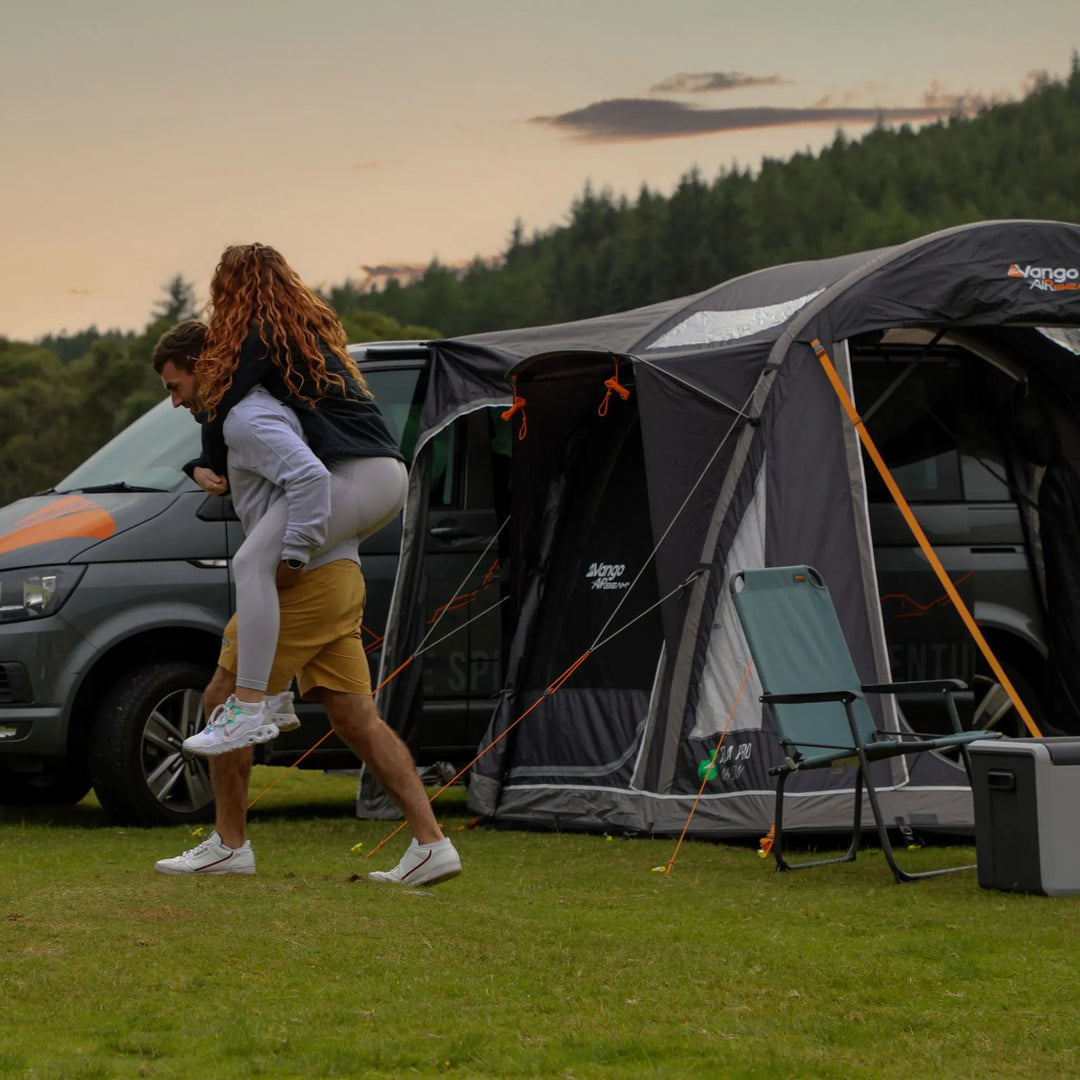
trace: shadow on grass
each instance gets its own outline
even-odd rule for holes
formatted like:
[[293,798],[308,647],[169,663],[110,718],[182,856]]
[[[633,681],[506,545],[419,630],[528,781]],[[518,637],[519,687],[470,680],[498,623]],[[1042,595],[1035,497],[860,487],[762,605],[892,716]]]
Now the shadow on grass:
[[[250,809],[250,814],[260,820],[355,819],[356,777],[313,770],[294,770],[257,766],[253,774],[249,798],[258,800]],[[110,819],[92,792],[77,804],[62,806],[0,805],[0,825],[34,825],[92,830],[127,827]],[[474,815],[466,807],[467,788],[457,783],[440,795],[434,805],[439,819],[456,820],[471,820]],[[403,820],[399,817],[385,819],[388,823]],[[438,788],[428,788],[429,796],[434,795]]]

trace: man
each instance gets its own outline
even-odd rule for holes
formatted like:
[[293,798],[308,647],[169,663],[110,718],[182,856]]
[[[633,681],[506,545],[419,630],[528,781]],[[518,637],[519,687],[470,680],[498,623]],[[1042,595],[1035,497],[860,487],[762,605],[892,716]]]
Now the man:
[[[359,632],[366,592],[355,541],[313,552],[305,570],[281,564],[278,576],[281,624],[268,691],[282,709],[281,695],[295,674],[303,697],[321,701],[336,734],[368,765],[403,814],[413,833],[413,841],[394,870],[368,874],[369,880],[421,886],[446,880],[460,873],[460,859],[451,842],[441,832],[407,747],[379,716],[372,696],[370,673]],[[193,478],[207,491],[219,495],[229,488],[245,531],[250,531],[273,500],[283,496],[283,470],[307,466],[313,475],[324,468],[305,442],[295,413],[258,386],[230,412],[228,477],[200,465],[192,469]],[[205,842],[177,857],[159,861],[155,868],[163,874],[254,874],[256,861],[247,835],[246,804],[253,759],[251,744],[210,756],[210,776],[216,802],[215,832]],[[161,336],[152,360],[174,405],[195,412],[197,395],[196,363],[205,335],[205,325],[190,319]],[[224,707],[236,684],[236,615],[224,631],[218,667],[203,696],[206,716]],[[269,437],[280,454],[264,452]],[[271,719],[266,725],[274,738],[278,729]]]

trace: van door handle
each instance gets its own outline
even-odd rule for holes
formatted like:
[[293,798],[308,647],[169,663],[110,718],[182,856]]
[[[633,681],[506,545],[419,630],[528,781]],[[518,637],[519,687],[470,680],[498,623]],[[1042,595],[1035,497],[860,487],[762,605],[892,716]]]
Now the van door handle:
[[451,540],[470,540],[479,539],[478,535],[456,526],[434,526],[429,531],[429,535],[435,538]]

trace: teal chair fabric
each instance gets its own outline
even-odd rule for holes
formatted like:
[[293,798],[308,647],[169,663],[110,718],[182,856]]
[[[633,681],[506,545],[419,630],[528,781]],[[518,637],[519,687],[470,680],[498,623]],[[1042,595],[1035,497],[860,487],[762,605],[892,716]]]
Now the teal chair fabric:
[[[898,883],[972,867],[969,866],[908,873],[897,865],[870,771],[871,763],[893,757],[958,747],[971,780],[967,745],[976,740],[997,737],[997,732],[963,732],[952,695],[967,688],[960,680],[938,680],[914,683],[861,684],[826,585],[817,571],[806,565],[737,571],[729,582],[735,606],[764,692],[760,700],[768,707],[784,754],[784,763],[769,770],[778,777],[772,849],[779,871],[854,860],[861,840],[862,794],[866,792],[886,859]],[[852,838],[847,852],[836,858],[791,862],[783,854],[784,787],[789,776],[803,770],[841,767],[848,763],[856,769]],[[942,693],[953,728],[952,735],[933,736],[877,731],[865,695],[913,691]]]

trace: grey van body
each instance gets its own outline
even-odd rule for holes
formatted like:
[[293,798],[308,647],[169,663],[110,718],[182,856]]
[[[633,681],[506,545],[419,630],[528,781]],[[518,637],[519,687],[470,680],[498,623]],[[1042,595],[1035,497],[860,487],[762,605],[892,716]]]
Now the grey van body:
[[[202,819],[212,807],[206,764],[181,754],[178,743],[202,724],[201,692],[214,669],[221,631],[235,606],[229,560],[244,537],[229,500],[205,495],[179,468],[199,453],[200,431],[188,414],[164,400],[50,491],[0,508],[0,802],[63,802],[79,799],[92,786],[114,820],[150,824]],[[432,649],[423,665],[424,712],[394,720],[421,763],[471,758],[487,720],[499,679],[500,627],[496,616],[471,623],[454,611],[440,625],[446,641]],[[468,573],[494,529],[491,482],[483,479],[492,452],[485,416],[446,433],[441,480],[432,497],[429,525],[429,593],[434,608],[469,586]],[[411,344],[353,347],[405,452],[423,391],[428,357],[426,347]],[[401,525],[395,522],[360,547],[368,591],[365,622],[374,673],[397,564]],[[304,724],[257,752],[260,763],[294,764],[329,728],[319,706],[296,703]],[[303,760],[304,768],[357,767],[359,761],[333,736]]]

